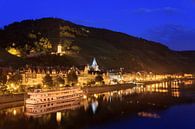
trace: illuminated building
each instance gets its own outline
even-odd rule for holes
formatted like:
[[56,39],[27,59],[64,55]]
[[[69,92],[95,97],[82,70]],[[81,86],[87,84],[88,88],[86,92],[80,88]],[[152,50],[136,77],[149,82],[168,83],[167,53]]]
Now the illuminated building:
[[58,44],[57,49],[57,53],[60,54],[62,53],[62,45],[60,44]]

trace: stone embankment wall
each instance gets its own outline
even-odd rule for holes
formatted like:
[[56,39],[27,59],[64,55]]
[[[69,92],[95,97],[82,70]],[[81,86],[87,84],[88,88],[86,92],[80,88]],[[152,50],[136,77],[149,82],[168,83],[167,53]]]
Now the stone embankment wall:
[[100,86],[88,87],[84,87],[83,89],[84,93],[90,95],[91,94],[95,94],[99,93],[108,92],[120,90],[123,90],[135,87],[137,85],[133,84],[119,84],[117,85],[110,85]]
[[4,95],[0,96],[0,104],[5,103],[9,103],[19,101],[24,101],[24,94],[16,94],[14,95]]

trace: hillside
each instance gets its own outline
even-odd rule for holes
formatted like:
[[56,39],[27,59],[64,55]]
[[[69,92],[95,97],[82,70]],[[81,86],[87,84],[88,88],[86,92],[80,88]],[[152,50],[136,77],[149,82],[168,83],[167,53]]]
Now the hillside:
[[[96,57],[99,64],[104,68],[119,68],[123,67],[129,71],[143,71],[141,70],[156,72],[164,72],[168,73],[173,72],[195,72],[195,52],[178,52],[170,50],[169,48],[161,44],[149,41],[139,38],[131,36],[121,33],[103,29],[92,28],[74,24],[70,22],[61,19],[47,18],[35,20],[27,20],[20,22],[16,22],[4,27],[0,32],[0,47],[5,50],[14,43],[14,47],[16,47],[21,50],[23,55],[27,55],[28,53],[36,48],[37,51],[43,48],[38,48],[36,43],[42,39],[46,40],[47,43],[51,43],[52,47],[49,51],[56,51],[57,44],[62,43],[67,43],[71,42],[71,45],[69,45],[67,51],[70,51],[69,48],[78,48],[70,50],[75,52],[72,54],[68,54],[64,56],[50,55],[45,55],[37,57],[32,58],[22,57],[18,59],[23,61],[23,65],[27,64],[42,65],[82,65],[87,64],[91,61],[93,57]],[[15,60],[15,64],[16,63],[21,61]],[[3,57],[0,55],[0,59]]]
[[10,54],[4,50],[5,49],[0,48],[0,67],[3,66],[12,66],[17,67],[22,65],[25,64],[25,60],[21,58],[19,58],[15,56]]

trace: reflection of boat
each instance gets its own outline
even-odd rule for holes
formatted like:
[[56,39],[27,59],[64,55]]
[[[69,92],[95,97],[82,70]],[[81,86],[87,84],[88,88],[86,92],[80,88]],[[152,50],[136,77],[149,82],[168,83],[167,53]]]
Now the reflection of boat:
[[77,108],[81,107],[80,101],[78,98],[77,100],[65,101],[59,101],[48,103],[40,104],[34,105],[36,104],[26,104],[25,107],[26,109],[25,114],[28,116],[38,117],[45,114],[61,111],[69,110],[73,110]]
[[52,102],[59,101],[68,101],[72,100],[79,99],[83,96],[83,92],[80,88],[76,87],[68,87],[58,90],[43,91],[39,90],[33,92],[29,92],[28,94],[29,98],[28,97],[25,101],[26,104],[40,104]]

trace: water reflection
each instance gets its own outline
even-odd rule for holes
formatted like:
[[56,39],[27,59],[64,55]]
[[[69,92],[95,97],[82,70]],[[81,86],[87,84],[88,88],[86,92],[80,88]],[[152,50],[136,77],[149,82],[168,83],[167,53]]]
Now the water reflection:
[[[134,87],[130,89],[115,91],[102,93],[90,95],[85,94],[82,99],[75,100],[69,101],[62,101],[50,103],[35,105],[30,105],[28,104],[24,107],[26,108],[25,113],[27,116],[40,117],[45,114],[53,113],[57,112],[56,117],[57,121],[61,120],[61,116],[59,111],[75,110],[83,107],[85,111],[86,111],[91,108],[93,115],[94,113],[95,115],[99,105],[99,101],[102,99],[103,102],[112,103],[112,100],[117,101],[123,101],[123,98],[125,98],[128,96],[137,95],[150,93],[157,93],[156,95],[162,94],[178,98],[181,96],[180,89],[181,84],[191,84],[192,81],[175,81],[171,82],[164,82],[153,84],[149,84],[144,86]],[[128,103],[132,103],[136,100],[132,100],[131,101],[127,101]],[[138,99],[135,103],[139,104],[140,102]],[[157,104],[153,103],[152,104],[154,106]],[[149,101],[148,104],[151,104]]]
[[80,107],[81,107],[81,101],[78,99],[74,100],[64,101],[60,101],[55,102],[40,104],[36,105],[32,104],[27,104],[25,105],[26,109],[25,113],[27,116],[40,117],[45,114],[47,114],[60,111],[74,110]]
[[91,107],[94,115],[96,113],[98,106],[98,101],[96,100],[92,102],[91,105]]
[[[78,100],[66,101],[62,101],[50,103],[35,105],[28,105],[6,109],[0,110],[0,128],[7,129],[14,129],[18,128],[23,129],[41,129],[45,128],[49,129],[66,128],[81,128],[95,124],[101,124],[107,121],[123,117],[136,115],[140,117],[147,118],[151,118],[160,119],[161,117],[158,112],[166,109],[171,106],[176,104],[187,103],[195,102],[194,98],[187,96],[189,95],[189,91],[186,92],[185,88],[193,87],[194,81],[187,82],[183,81],[174,81],[172,82],[165,82],[154,84],[145,85],[124,90],[109,92],[99,94],[87,95],[89,94],[84,95],[82,99]],[[192,90],[190,88],[190,94],[192,94]]]
[[61,124],[62,114],[61,112],[57,112],[56,115],[56,120],[59,124],[60,122]]
[[140,112],[139,111],[138,116],[142,117],[151,118],[159,119],[160,117],[160,115],[156,113],[144,112]]

